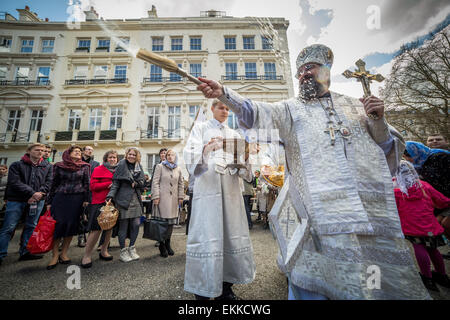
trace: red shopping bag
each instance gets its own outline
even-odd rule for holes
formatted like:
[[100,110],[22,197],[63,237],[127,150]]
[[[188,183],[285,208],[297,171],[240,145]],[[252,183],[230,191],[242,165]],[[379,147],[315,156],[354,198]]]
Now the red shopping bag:
[[47,210],[44,215],[40,217],[39,221],[30,238],[27,245],[27,250],[32,254],[36,254],[45,253],[51,250],[53,246],[53,238],[55,227],[56,221],[51,217],[50,210]]

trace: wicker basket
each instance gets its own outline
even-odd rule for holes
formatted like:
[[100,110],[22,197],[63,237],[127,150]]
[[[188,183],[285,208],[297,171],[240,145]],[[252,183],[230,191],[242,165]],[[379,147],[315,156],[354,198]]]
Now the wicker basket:
[[103,206],[100,210],[100,214],[97,219],[99,225],[102,230],[108,230],[112,229],[115,225],[117,221],[119,215],[119,211],[111,204],[111,201],[108,201],[105,206]]

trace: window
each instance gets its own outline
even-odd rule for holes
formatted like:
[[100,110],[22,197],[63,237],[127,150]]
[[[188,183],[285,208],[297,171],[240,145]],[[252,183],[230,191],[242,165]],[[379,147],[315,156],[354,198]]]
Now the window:
[[91,40],[89,39],[79,39],[78,42],[78,46],[76,50],[79,51],[85,51],[90,52]]
[[7,80],[8,70],[6,66],[0,66],[0,81]]
[[122,121],[123,109],[119,107],[113,107],[115,108],[111,108],[110,115],[110,124],[109,129],[112,130],[116,130],[122,127]]
[[20,120],[21,114],[21,110],[11,110],[9,111],[8,120],[7,131],[17,131],[19,127]]
[[254,41],[255,37],[253,36],[243,36],[243,46],[244,50],[250,50],[255,49],[255,43]]
[[98,65],[94,67],[94,79],[106,79],[107,77],[108,70],[108,66],[104,65],[98,66]]
[[[170,73],[170,81],[177,82],[177,81],[181,81],[182,79],[183,78],[179,75],[175,73]],[[179,65],[177,66],[181,68],[181,64],[177,64]]]
[[54,40],[52,39],[43,39],[42,42],[42,52],[45,53],[52,53],[54,48]]
[[46,67],[39,67],[37,77],[37,83],[40,85],[48,85],[49,83],[49,79],[50,67]]
[[129,45],[130,39],[128,38],[119,38],[119,40],[116,44],[115,52],[122,52],[126,51],[126,47],[130,46]]
[[265,80],[276,80],[276,70],[275,63],[264,63],[265,76]]
[[238,125],[236,117],[234,113],[230,110],[229,112],[228,119],[228,126],[232,129],[238,129]]
[[195,77],[200,77],[202,76],[201,67],[201,63],[196,63],[194,64],[190,64],[190,74],[191,74]]
[[152,38],[152,51],[163,51],[163,38],[161,37],[156,37]]
[[180,110],[180,106],[171,106],[173,107],[169,107],[168,120],[168,138],[173,138],[180,137]]
[[261,37],[262,41],[262,49],[264,50],[268,50],[273,49],[273,43],[272,39],[268,37],[263,36]]
[[98,41],[96,51],[105,51],[109,52],[110,48],[110,40],[108,39],[98,39]]
[[190,40],[190,50],[202,50],[201,41],[201,37],[191,37]]
[[22,84],[26,82],[28,80],[30,69],[29,67],[17,67],[16,70],[16,74],[15,78],[17,84],[21,83]]
[[162,82],[162,68],[158,66],[152,65],[151,64],[150,73],[150,82]]
[[171,38],[171,50],[174,51],[179,51],[183,50],[183,38]]
[[40,131],[42,126],[43,116],[43,110],[32,110],[30,126],[30,131]]
[[126,79],[127,77],[127,66],[125,65],[116,65],[115,67],[115,71],[114,78],[117,79]]
[[21,50],[22,53],[31,53],[33,49],[34,41],[33,39],[22,39],[22,43]]
[[84,66],[75,66],[74,75],[74,79],[87,79],[88,71],[88,66],[82,65]]
[[245,63],[245,75],[246,79],[256,79],[257,77],[256,67],[256,63],[251,62],[253,63]]
[[158,138],[159,118],[159,107],[150,107],[147,109],[148,121],[147,134],[147,138]]
[[226,63],[226,80],[237,80],[237,63]]
[[234,37],[225,37],[225,50],[236,50],[236,38]]
[[0,52],[10,52],[11,48],[12,40],[12,38],[8,37],[0,37]]
[[102,113],[102,109],[98,108],[93,108],[90,110],[89,125],[89,130],[93,130],[100,129],[101,127]]
[[71,109],[69,113],[69,120],[68,127],[68,131],[77,130],[81,129],[80,128],[81,120],[81,110],[73,110]]
[[190,124],[191,126],[193,122],[194,122],[198,112],[199,108],[200,107],[198,105],[190,106],[189,106],[189,112]]
[[153,169],[157,163],[158,165],[160,161],[159,153],[157,154],[147,154],[147,171],[149,172],[150,176],[153,174]]
[[7,163],[7,159],[9,158],[4,157],[0,157],[0,164],[2,164],[6,165]]

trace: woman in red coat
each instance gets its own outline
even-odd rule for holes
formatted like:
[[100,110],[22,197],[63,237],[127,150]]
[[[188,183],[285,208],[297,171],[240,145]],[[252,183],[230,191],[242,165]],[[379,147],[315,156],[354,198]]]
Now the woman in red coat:
[[[90,182],[90,189],[92,193],[92,200],[89,211],[89,218],[88,229],[90,232],[87,241],[84,255],[82,259],[81,266],[84,268],[88,268],[92,266],[92,260],[91,258],[93,249],[98,240],[101,233],[101,229],[97,221],[97,219],[100,214],[100,210],[105,204],[106,197],[112,185],[112,180],[114,171],[117,166],[118,158],[117,151],[111,150],[106,152],[103,158],[103,164],[95,168],[92,174]],[[114,257],[110,255],[107,250],[112,233],[112,229],[105,232],[105,240],[102,245],[99,257],[101,260],[110,261]]]
[[[434,208],[444,209],[450,206],[450,199],[446,197],[435,189],[428,183],[420,180],[412,164],[406,161],[401,161],[394,183],[394,192],[399,215],[402,229],[406,239],[412,243],[417,261],[421,272],[420,273],[425,286],[431,290],[438,291],[435,282],[445,287],[450,288],[450,281],[445,271],[445,265],[441,254],[436,247],[446,245],[446,240],[443,236],[444,230],[434,215]],[[430,268],[430,258],[434,266],[435,271],[432,272]]]

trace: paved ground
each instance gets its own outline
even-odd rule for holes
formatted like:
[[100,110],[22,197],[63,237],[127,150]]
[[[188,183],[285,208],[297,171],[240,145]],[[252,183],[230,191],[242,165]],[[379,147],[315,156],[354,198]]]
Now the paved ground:
[[[154,246],[154,241],[142,239],[142,229],[136,245],[141,259],[128,263],[122,263],[119,259],[119,250],[117,238],[113,239],[110,253],[114,256],[114,260],[110,262],[100,261],[96,251],[93,256],[93,267],[89,269],[81,269],[81,289],[67,289],[67,282],[72,273],[68,274],[66,265],[58,265],[54,270],[46,270],[46,266],[50,260],[50,253],[46,254],[43,260],[18,262],[18,240],[20,232],[17,233],[10,245],[9,254],[0,267],[0,299],[70,299],[78,300],[87,299],[153,299],[182,300],[194,299],[193,295],[188,293],[183,290],[186,238],[183,228],[175,229],[172,241],[175,255],[166,259],[160,257],[158,248]],[[285,278],[276,265],[277,245],[270,231],[263,229],[261,224],[256,222],[251,234],[257,271],[255,280],[249,285],[235,285],[234,290],[238,296],[250,300],[287,300],[287,287]],[[75,238],[69,251],[69,256],[75,264],[79,264],[85,250],[76,246]],[[444,300],[450,300],[450,290],[440,287],[440,293],[431,292],[433,299]],[[450,261],[446,260],[447,273],[450,269]]]
[[[119,261],[119,250],[117,238],[113,239],[110,253],[114,256],[114,260],[110,262],[100,261],[96,251],[93,256],[93,266],[89,269],[81,269],[81,289],[69,290],[66,285],[71,274],[67,274],[67,265],[58,265],[54,270],[46,270],[45,266],[49,263],[51,254],[47,253],[42,260],[18,262],[18,243],[20,232],[17,232],[9,248],[9,254],[0,267],[0,299],[121,299],[167,299],[171,300],[182,299],[194,299],[193,295],[184,291],[183,286],[185,263],[186,236],[184,227],[174,230],[172,245],[175,252],[174,256],[166,258],[160,257],[158,248],[154,246],[154,241],[142,239],[142,229],[136,245],[140,260],[127,263]],[[236,294],[243,298],[251,300],[267,299],[274,300],[287,300],[287,287],[285,278],[276,265],[277,245],[269,230],[263,230],[262,225],[257,223],[251,231],[251,236],[257,268],[256,279],[249,285],[237,285],[233,287]],[[76,247],[76,239],[74,238],[68,254],[74,263],[79,264],[85,249]]]

